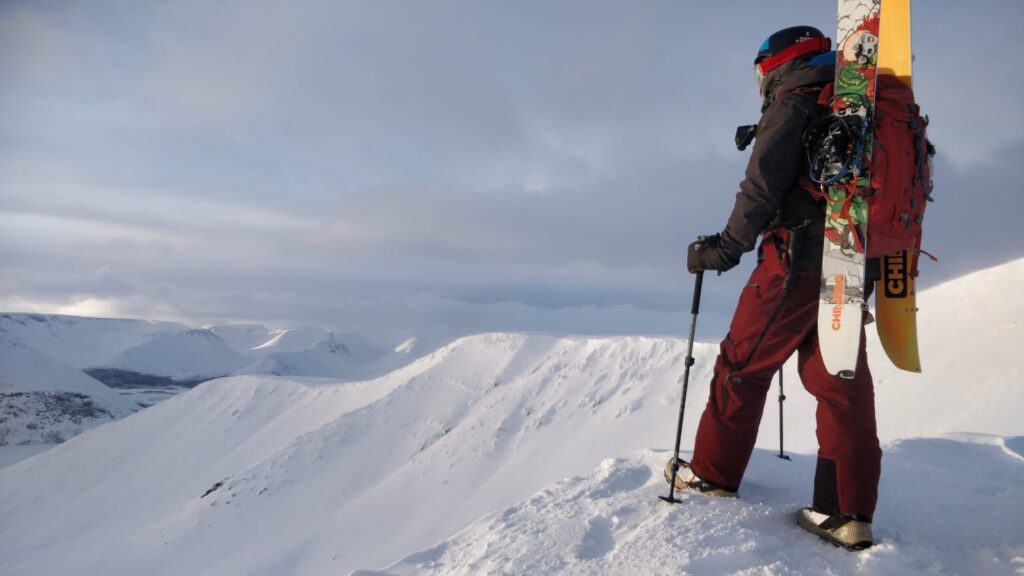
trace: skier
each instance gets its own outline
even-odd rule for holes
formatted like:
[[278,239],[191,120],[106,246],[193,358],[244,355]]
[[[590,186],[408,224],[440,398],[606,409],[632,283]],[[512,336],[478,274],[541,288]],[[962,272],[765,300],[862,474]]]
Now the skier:
[[[831,376],[824,366],[819,349],[817,328],[825,207],[798,183],[808,169],[802,138],[806,128],[822,114],[816,100],[821,87],[834,79],[834,56],[827,37],[811,26],[796,26],[774,33],[762,44],[754,62],[763,104],[755,144],[730,217],[722,233],[702,236],[688,247],[687,264],[690,273],[704,270],[727,271],[738,264],[742,254],[753,249],[758,236],[762,237],[758,252],[758,264],[741,295],[729,331],[719,350],[709,397],[697,431],[692,462],[679,461],[675,488],[717,496],[736,496],[753,448],[772,377],[795,350],[798,355],[798,370],[804,386],[817,400],[817,433],[819,448],[812,506],[798,512],[798,525],[836,544],[855,551],[872,546],[871,519],[877,499],[881,454],[876,432],[873,384],[866,360],[863,335],[854,379]],[[666,466],[666,479],[670,482],[673,461]]]

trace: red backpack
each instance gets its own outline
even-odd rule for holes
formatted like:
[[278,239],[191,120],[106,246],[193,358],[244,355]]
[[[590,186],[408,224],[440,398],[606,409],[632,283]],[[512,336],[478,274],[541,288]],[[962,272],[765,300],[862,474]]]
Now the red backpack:
[[[876,93],[873,124],[873,149],[869,168],[870,190],[862,195],[868,204],[867,258],[874,258],[908,250],[912,252],[912,275],[917,276],[917,253],[920,249],[924,211],[930,199],[932,187],[930,158],[934,155],[934,149],[926,135],[927,118],[922,117],[911,88],[892,75],[879,75],[876,80]],[[834,86],[831,82],[823,88],[818,97],[818,103],[825,111],[833,95]],[[822,191],[808,179],[805,186],[817,197],[822,197]]]

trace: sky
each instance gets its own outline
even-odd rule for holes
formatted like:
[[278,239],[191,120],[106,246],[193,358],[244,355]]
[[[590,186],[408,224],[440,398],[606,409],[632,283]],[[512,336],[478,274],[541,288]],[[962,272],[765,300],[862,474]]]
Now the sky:
[[[685,270],[685,249],[696,236],[722,230],[748,157],[732,146],[734,127],[755,122],[760,112],[751,59],[765,36],[788,25],[811,24],[834,36],[833,2],[519,1],[327,1],[23,2],[0,0],[0,310],[175,320],[191,323],[258,322],[277,327],[304,325],[351,330],[388,340],[425,332],[467,333],[503,330],[607,334],[686,334],[693,279]],[[922,263],[922,287],[1024,255],[1022,182],[1024,178],[1024,68],[1017,59],[1024,51],[1024,2],[918,0],[914,7],[915,87],[936,147],[934,204],[929,207],[923,245],[940,260]],[[705,283],[702,321],[709,332],[721,331],[755,260],[749,253],[738,268]]]

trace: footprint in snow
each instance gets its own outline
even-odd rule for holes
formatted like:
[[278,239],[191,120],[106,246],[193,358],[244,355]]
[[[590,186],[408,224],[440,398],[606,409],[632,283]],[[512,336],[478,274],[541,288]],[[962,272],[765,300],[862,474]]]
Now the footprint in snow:
[[599,516],[588,520],[588,528],[575,550],[576,557],[581,560],[591,560],[603,557],[614,549],[616,543],[612,531],[613,525],[611,521],[606,518]]

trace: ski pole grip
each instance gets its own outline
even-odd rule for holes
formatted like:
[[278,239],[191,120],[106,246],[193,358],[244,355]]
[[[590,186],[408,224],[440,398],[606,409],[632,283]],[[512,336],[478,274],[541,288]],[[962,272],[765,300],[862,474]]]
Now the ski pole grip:
[[691,310],[691,314],[695,315],[699,314],[699,309],[704,271],[702,270],[696,273],[695,285]]

